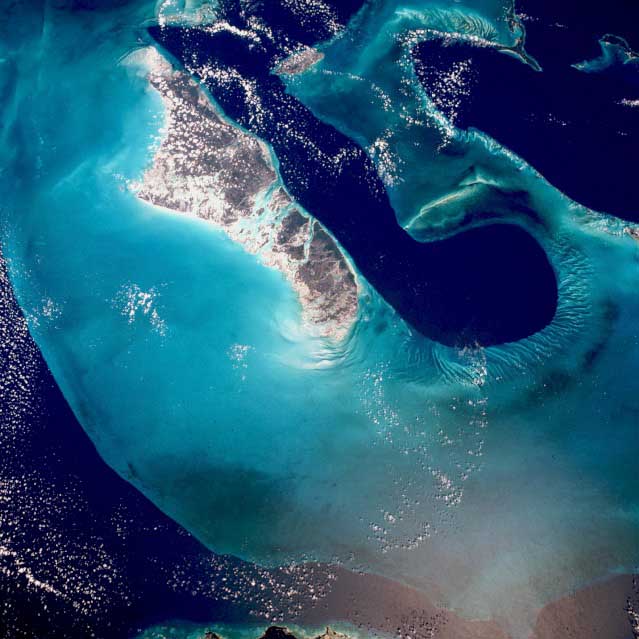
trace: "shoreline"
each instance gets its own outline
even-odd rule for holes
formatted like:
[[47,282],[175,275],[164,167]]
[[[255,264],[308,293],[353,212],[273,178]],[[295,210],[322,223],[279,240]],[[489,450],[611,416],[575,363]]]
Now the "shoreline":
[[[268,619],[238,624],[216,624],[184,623],[183,627],[192,628],[197,634],[188,635],[200,639],[234,639],[238,632],[242,639],[298,639],[358,639],[363,636],[392,637],[399,639],[639,639],[639,575],[623,574],[610,577],[565,595],[539,608],[531,630],[513,634],[505,630],[498,619],[468,619],[453,611],[436,605],[420,590],[387,578],[368,573],[356,573],[343,568],[319,564],[314,566],[315,573],[311,578],[312,583],[326,571],[333,573],[334,580],[329,590],[315,602],[300,605],[300,612],[285,619]],[[162,634],[169,628],[180,631],[180,624],[167,622],[146,629],[137,639],[178,638],[181,634]],[[328,631],[315,638],[312,628],[326,627]],[[267,627],[266,633],[259,637],[259,629]],[[251,628],[257,629],[253,636]]]
[[278,270],[291,285],[301,304],[303,324],[312,335],[337,341],[343,340],[355,324],[359,309],[359,283],[357,275],[334,238],[318,221],[302,210],[284,189],[266,143],[225,121],[214,104],[187,74],[176,70],[153,47],[146,51],[144,62],[148,69],[148,82],[159,94],[165,107],[166,119],[162,141],[154,155],[153,162],[133,189],[139,199],[178,213],[188,213],[213,224],[250,253],[257,255],[265,266]]

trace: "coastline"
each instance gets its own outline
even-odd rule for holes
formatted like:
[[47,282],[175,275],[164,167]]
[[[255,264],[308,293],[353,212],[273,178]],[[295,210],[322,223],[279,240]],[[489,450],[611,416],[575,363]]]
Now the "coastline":
[[[327,630],[316,639],[353,639],[372,636],[393,637],[404,639],[635,639],[639,636],[639,617],[635,611],[639,608],[639,576],[628,574],[614,576],[561,597],[540,609],[532,630],[523,634],[513,634],[506,631],[498,620],[467,619],[450,610],[437,606],[421,591],[377,575],[351,572],[345,569],[330,567],[335,579],[330,590],[325,596],[290,619],[273,621],[259,639],[310,639],[315,633],[310,629],[326,626]],[[233,631],[214,623],[200,626],[187,636],[199,639],[229,639],[238,632],[244,637],[258,639],[260,624],[252,634],[249,625],[232,624]],[[183,638],[180,624],[162,624],[146,630],[138,639]],[[318,564],[317,569],[321,571],[326,567]],[[174,633],[165,634],[170,627]],[[184,624],[192,629],[194,624]]]
[[149,48],[145,57],[149,83],[160,95],[166,110],[166,124],[163,139],[140,183],[133,186],[137,198],[179,213],[188,213],[210,222],[251,253],[258,255],[264,265],[278,270],[288,281],[300,300],[303,323],[311,334],[337,341],[344,339],[357,319],[359,290],[357,275],[335,240],[322,225],[299,207],[284,189],[266,144],[226,122],[213,103],[187,74],[176,70],[153,48]]

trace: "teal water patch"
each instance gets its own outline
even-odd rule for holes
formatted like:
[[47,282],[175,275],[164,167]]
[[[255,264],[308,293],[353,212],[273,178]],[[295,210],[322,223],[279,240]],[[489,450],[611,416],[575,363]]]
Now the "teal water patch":
[[[319,47],[325,57],[303,74],[283,77],[289,90],[318,116],[361,144],[375,162],[386,187],[399,223],[421,240],[419,221],[428,223],[429,239],[446,236],[459,230],[460,223],[477,207],[476,202],[492,179],[483,166],[499,164],[495,146],[487,151],[476,144],[469,144],[465,135],[455,129],[454,123],[444,118],[420,86],[414,72],[411,50],[417,42],[443,34],[447,37],[469,39],[481,46],[513,48],[520,33],[512,30],[506,3],[500,0],[473,3],[465,7],[453,2],[374,2],[366,5],[353,20],[346,33]],[[473,68],[459,68],[453,76],[443,80],[449,87],[451,102],[464,96],[466,76]]]
[[[552,326],[529,339],[492,348],[457,351],[418,337],[369,289],[364,290],[361,317],[349,340],[333,349],[301,332],[299,303],[284,280],[206,223],[167,213],[139,202],[128,187],[147,166],[162,125],[161,104],[145,82],[143,70],[120,62],[138,45],[139,27],[154,14],[150,5],[106,14],[72,14],[51,9],[32,37],[6,53],[7,81],[2,175],[4,243],[14,285],[31,330],[65,396],[106,462],[211,548],[270,565],[306,559],[335,560],[410,582],[466,615],[504,618],[523,636],[539,604],[614,571],[631,569],[638,561],[637,479],[636,316],[637,244],[612,221],[578,210],[525,170],[545,224],[532,226],[559,270],[560,307]],[[449,171],[422,153],[417,175],[445,175]],[[521,164],[501,164],[504,176],[521,175]],[[328,52],[317,73],[336,60]],[[322,88],[335,100],[335,87]],[[416,161],[411,149],[405,166]],[[409,195],[422,202],[422,191]]]
[[[257,639],[263,636],[269,626],[262,624],[216,624],[205,626],[180,622],[169,624],[159,625],[148,629],[138,635],[136,639],[202,639],[206,632],[214,633],[225,639]],[[350,624],[343,624],[336,628],[331,628],[332,636],[341,639],[347,636],[353,639],[364,639],[364,637],[377,636],[369,633],[365,635]],[[286,629],[296,637],[321,637],[328,630],[324,627],[312,628],[288,625]]]

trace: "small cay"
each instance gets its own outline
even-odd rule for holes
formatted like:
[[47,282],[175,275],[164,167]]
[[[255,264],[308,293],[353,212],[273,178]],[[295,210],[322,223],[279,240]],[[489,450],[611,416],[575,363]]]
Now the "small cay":
[[276,74],[295,75],[303,72],[324,58],[324,54],[316,49],[310,47],[306,47],[287,57],[276,69]]

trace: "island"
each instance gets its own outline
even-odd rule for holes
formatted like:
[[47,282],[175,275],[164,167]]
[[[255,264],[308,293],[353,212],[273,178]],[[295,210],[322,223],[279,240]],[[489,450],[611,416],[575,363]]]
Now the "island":
[[138,197],[157,206],[205,219],[224,231],[250,253],[258,255],[264,264],[282,272],[300,299],[304,326],[314,335],[340,341],[346,336],[356,319],[358,311],[358,279],[344,252],[327,230],[290,197],[280,180],[268,147],[260,140],[227,121],[220,110],[202,88],[188,74],[174,69],[156,50],[148,50],[149,82],[159,92],[165,107],[165,134],[141,183],[134,185]]

